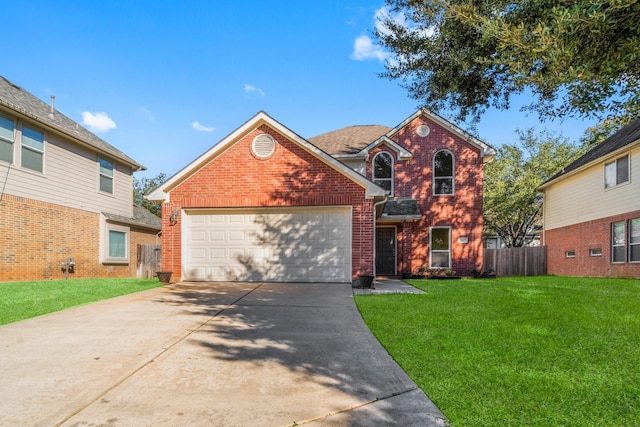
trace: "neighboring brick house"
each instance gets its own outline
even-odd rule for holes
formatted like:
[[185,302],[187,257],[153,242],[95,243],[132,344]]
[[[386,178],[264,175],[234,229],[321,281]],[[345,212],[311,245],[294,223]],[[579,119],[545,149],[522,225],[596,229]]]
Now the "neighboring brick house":
[[173,271],[184,281],[229,280],[327,282],[351,282],[361,275],[394,276],[423,267],[451,269],[463,276],[482,266],[482,234],[483,164],[494,157],[495,150],[433,113],[421,109],[394,129],[382,126],[354,126],[306,140],[261,111],[147,196],[152,200],[163,201],[163,269]]
[[577,159],[542,185],[540,189],[544,194],[544,223],[543,244],[547,246],[548,273],[559,275],[609,277],[640,277],[640,119],[637,119]]
[[73,257],[74,271],[69,277],[135,277],[137,266],[137,244],[156,244],[161,227],[160,219],[133,203],[133,172],[145,169],[141,165],[61,113],[23,89],[0,76],[0,281],[52,279],[66,277],[61,265]]

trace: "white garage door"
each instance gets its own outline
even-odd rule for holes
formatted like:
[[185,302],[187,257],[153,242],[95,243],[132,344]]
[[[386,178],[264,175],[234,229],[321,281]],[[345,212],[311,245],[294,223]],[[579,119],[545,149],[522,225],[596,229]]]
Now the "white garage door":
[[328,207],[323,208],[272,208],[257,210],[186,210],[183,216],[183,279],[193,281],[266,281],[289,282],[351,282],[351,207]]

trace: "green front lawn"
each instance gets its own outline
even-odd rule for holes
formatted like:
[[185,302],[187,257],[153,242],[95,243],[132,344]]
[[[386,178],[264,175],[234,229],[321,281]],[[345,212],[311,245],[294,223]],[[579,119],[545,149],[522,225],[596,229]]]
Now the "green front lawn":
[[409,375],[443,412],[454,426],[640,426],[640,280],[627,279],[575,278],[548,276],[449,281],[427,280],[409,280],[411,284],[426,291],[426,295],[364,295],[355,297],[358,307],[370,329]]
[[107,278],[96,278],[94,279],[80,279],[22,282],[6,282],[0,283],[0,325],[9,323],[65,309],[71,307],[157,287],[161,285],[157,279]]

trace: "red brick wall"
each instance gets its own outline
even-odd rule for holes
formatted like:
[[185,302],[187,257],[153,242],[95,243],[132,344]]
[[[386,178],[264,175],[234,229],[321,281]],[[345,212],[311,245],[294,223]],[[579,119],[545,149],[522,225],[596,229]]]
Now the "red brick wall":
[[[163,204],[163,269],[173,271],[175,280],[181,271],[181,225],[170,226],[169,217],[173,209],[194,208],[217,208],[287,206],[330,206],[353,205],[352,265],[354,278],[360,274],[371,274],[373,262],[373,216],[372,201],[365,199],[364,189],[266,125],[250,132],[171,191],[170,195],[171,203]],[[252,153],[251,146],[254,136],[264,132],[276,139],[276,151],[267,159],[256,158]]]
[[[544,243],[547,247],[547,266],[548,274],[574,276],[615,277],[640,277],[640,263],[611,263],[611,223],[619,221],[626,221],[633,218],[640,218],[640,210],[629,213],[610,217],[545,231],[544,238]],[[590,249],[601,248],[602,256],[590,256]],[[575,258],[566,258],[565,252],[575,250]],[[627,231],[627,244],[629,237]]]
[[130,265],[103,265],[99,263],[99,214],[51,204],[5,194],[0,204],[0,281],[17,281],[51,279],[65,279],[65,274],[61,269],[61,263],[72,257],[76,263],[75,271],[69,278],[108,277],[136,277],[137,261],[137,244],[155,243],[155,235],[151,232],[132,228],[130,234]]
[[[394,196],[399,197],[412,197],[417,199],[423,215],[421,220],[412,224],[411,254],[398,254],[398,271],[406,270],[409,266],[414,274],[420,266],[429,266],[429,229],[434,226],[450,226],[452,235],[452,269],[459,275],[470,275],[472,270],[482,268],[482,238],[483,160],[478,149],[443,127],[423,116],[419,117],[395,134],[391,138],[412,153],[413,158],[407,161],[398,161],[394,151],[383,144],[370,152],[370,160],[367,164],[367,176],[371,178],[371,162],[378,151],[386,151],[393,155],[394,161]],[[444,148],[453,153],[455,161],[455,194],[451,196],[433,196],[432,181],[433,159],[436,153]],[[424,123],[432,129],[427,137],[420,137],[415,129]],[[458,237],[468,237],[468,243],[458,243]],[[402,236],[403,240],[407,241],[407,236]]]

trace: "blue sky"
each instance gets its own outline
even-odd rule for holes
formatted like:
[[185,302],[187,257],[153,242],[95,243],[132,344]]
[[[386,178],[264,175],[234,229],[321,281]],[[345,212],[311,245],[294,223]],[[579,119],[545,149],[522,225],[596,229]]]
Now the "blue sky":
[[[310,137],[349,125],[370,124],[396,126],[420,106],[398,83],[377,76],[383,70],[383,52],[366,42],[375,23],[374,16],[383,5],[383,0],[307,1],[234,1],[134,1],[66,1],[4,0],[2,25],[4,38],[0,74],[45,101],[54,95],[56,108],[147,167],[148,171],[135,175],[151,177],[163,172],[171,176],[261,110],[303,137]],[[576,141],[593,121],[574,120],[540,123],[535,115],[520,112],[518,106],[529,102],[523,96],[507,111],[489,111],[479,122],[477,136],[494,147],[514,141],[516,128],[548,129]]]

